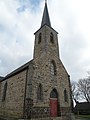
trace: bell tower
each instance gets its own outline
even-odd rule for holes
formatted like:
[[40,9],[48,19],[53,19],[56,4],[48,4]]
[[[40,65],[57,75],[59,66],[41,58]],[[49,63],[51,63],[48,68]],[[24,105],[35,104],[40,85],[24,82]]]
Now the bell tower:
[[51,26],[50,18],[49,15],[47,6],[47,2],[45,2],[45,5],[42,19],[41,26],[39,30],[35,32],[35,39],[34,54],[34,58],[39,58],[37,57],[42,58],[44,56],[46,57],[47,55],[52,56],[59,57],[59,53],[58,42],[57,34],[58,34]]

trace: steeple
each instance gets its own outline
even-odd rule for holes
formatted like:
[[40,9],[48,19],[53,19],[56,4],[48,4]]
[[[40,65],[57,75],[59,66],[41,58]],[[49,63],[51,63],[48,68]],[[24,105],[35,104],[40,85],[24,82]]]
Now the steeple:
[[[45,0],[45,5],[43,15],[40,29],[38,30],[34,33],[35,35],[35,39],[34,54],[34,58],[38,58],[40,61],[40,58],[45,59],[48,55],[50,58],[51,54],[56,57],[59,58],[59,53],[58,42],[57,35],[58,33],[51,27],[51,23],[50,22],[48,10],[47,5],[47,1]],[[53,60],[53,57],[52,58]]]
[[51,27],[51,25],[49,15],[47,5],[47,1],[45,0],[45,5],[43,15],[42,19],[41,28],[43,25],[47,25]]

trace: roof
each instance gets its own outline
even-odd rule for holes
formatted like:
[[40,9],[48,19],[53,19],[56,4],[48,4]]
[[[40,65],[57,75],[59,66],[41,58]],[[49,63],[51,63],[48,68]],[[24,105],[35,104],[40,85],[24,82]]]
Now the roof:
[[36,34],[41,28],[42,30],[42,27],[47,25],[49,27],[53,30],[58,34],[58,32],[54,30],[51,26],[51,24],[48,11],[47,5],[47,1],[45,1],[45,5],[43,15],[41,25],[40,29],[35,32],[34,34]]
[[18,73],[28,68],[31,63],[32,65],[32,61],[34,60],[32,60],[30,61],[18,68],[7,75],[0,81],[2,81]]
[[51,27],[51,24],[48,11],[47,4],[45,1],[45,5],[43,15],[41,25],[41,27],[45,25],[47,25]]
[[0,76],[0,81],[5,77]]
[[51,27],[47,25],[44,25],[34,33],[34,35],[41,29],[42,29],[43,26],[47,26],[51,28],[53,30],[58,34],[58,32]]
[[75,107],[75,109],[84,110],[89,110],[90,112],[90,102],[80,102],[82,103],[77,103]]

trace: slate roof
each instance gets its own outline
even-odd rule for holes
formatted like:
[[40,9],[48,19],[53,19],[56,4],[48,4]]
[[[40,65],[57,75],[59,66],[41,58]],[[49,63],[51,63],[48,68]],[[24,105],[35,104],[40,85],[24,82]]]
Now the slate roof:
[[24,70],[28,68],[31,63],[32,65],[32,61],[34,60],[32,60],[30,61],[18,68],[7,75],[3,78],[0,80],[2,81],[9,78],[10,77]]
[[5,77],[0,76],[0,81]]
[[48,11],[47,4],[46,2],[45,5],[43,15],[41,25],[41,27],[45,25],[49,25],[47,26],[51,27],[51,24]]
[[77,103],[75,107],[75,109],[82,110],[86,110],[90,111],[90,102],[80,102],[82,103]]
[[45,25],[47,25],[48,26],[58,34],[58,32],[54,30],[51,26],[51,24],[48,11],[47,2],[45,2],[45,5],[43,15],[41,25],[40,29],[35,32],[34,34],[35,34]]

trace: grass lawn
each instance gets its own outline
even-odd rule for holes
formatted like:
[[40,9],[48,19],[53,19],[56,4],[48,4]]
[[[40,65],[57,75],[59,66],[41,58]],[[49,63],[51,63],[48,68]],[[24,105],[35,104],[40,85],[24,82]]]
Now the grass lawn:
[[83,118],[90,119],[90,115],[79,115],[76,117]]

